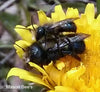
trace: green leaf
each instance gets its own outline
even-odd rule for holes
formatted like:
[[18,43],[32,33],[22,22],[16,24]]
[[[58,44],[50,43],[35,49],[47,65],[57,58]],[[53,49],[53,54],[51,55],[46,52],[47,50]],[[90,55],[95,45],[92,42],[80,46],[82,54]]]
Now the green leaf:
[[97,15],[100,14],[100,0],[96,0],[97,4]]
[[3,67],[1,68],[0,69],[0,78],[6,78],[8,72],[10,68],[8,67]]

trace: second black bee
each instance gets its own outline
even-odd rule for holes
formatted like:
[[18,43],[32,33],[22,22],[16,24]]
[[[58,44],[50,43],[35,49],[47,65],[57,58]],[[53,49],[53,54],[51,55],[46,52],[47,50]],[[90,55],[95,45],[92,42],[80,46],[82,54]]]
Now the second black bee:
[[54,38],[49,38],[46,40],[47,42],[47,48],[45,48],[45,44],[45,40],[41,40],[37,41],[34,43],[29,47],[28,47],[27,51],[27,55],[26,60],[28,59],[28,60],[37,64],[41,66],[44,65],[45,65],[51,62],[51,61],[55,61],[62,57],[64,57],[66,55],[70,55],[78,60],[81,60],[79,56],[78,55],[78,54],[82,54],[84,52],[85,48],[85,46],[84,39],[88,37],[90,35],[81,33],[79,34],[69,34],[64,36],[64,35],[60,37],[59,38],[59,49],[61,50],[58,50],[57,44]]
[[60,33],[65,32],[76,32],[77,27],[76,26],[74,22],[73,23],[73,19],[66,19],[61,21],[53,23],[48,23],[38,27],[36,30],[36,40],[39,40],[43,37],[47,38],[47,36],[55,36],[55,37],[59,35]]
[[[43,37],[45,37],[45,42],[48,36],[49,36],[53,38],[56,38],[58,36],[59,38],[59,35],[63,32],[74,32],[75,33],[77,28],[75,23],[72,21],[76,19],[66,19],[58,22],[52,23],[47,23],[43,25],[38,27],[35,29],[33,25],[33,21],[31,18],[32,25],[36,35],[36,39],[37,41],[41,39]],[[23,28],[17,27],[15,28],[22,29],[27,29],[32,31],[34,31],[28,28]]]

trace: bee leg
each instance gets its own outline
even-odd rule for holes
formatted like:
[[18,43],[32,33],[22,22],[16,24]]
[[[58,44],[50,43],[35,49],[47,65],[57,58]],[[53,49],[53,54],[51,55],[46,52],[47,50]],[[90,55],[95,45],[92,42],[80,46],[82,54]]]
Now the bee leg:
[[45,49],[46,47],[46,41],[47,37],[46,34],[46,30],[45,32],[45,37],[44,35],[45,39],[44,37],[45,43]]
[[60,38],[59,40],[59,35],[56,34],[55,36],[57,45],[59,55],[63,57],[64,56],[62,52],[60,46],[59,48],[59,44]]
[[69,38],[67,36],[65,40],[64,38],[64,43],[65,41],[66,45],[71,44],[71,42]]
[[32,15],[31,18],[31,24],[35,32],[36,32],[36,30],[34,26],[32,25],[34,24],[33,21],[34,19]]
[[81,61],[81,59],[77,54],[73,53],[71,54],[72,56],[73,57],[79,61]]
[[59,52],[60,52],[59,43],[59,36],[55,35],[57,46]]
[[50,89],[47,88],[42,88],[40,92],[46,92]]

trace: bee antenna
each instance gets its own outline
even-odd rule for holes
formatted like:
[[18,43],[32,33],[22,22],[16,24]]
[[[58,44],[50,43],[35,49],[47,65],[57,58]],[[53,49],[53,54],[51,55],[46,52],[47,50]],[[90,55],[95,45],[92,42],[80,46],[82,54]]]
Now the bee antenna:
[[25,52],[26,50],[17,44],[16,43],[14,44],[20,48]]
[[36,31],[35,27],[33,25],[33,19],[34,21],[33,16],[31,16],[31,23],[34,30]]
[[81,17],[78,17],[74,18],[74,20],[76,20],[80,18]]

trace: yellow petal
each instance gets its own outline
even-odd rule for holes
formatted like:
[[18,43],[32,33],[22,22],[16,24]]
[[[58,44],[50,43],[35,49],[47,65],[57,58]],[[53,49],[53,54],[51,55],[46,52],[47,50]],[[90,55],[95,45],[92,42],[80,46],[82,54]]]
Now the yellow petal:
[[77,9],[69,8],[68,7],[66,14],[66,18],[78,18],[79,17],[79,13]]
[[37,65],[37,64],[30,62],[29,61],[29,65],[35,68],[44,75],[48,75],[47,74],[44,70],[44,69]]
[[[34,26],[35,29],[39,26],[35,24],[34,23],[32,27],[32,25],[31,25],[26,28],[32,29],[33,31],[33,26]],[[34,31],[35,31],[36,30],[34,30]]]
[[31,32],[29,31],[31,30],[26,29],[26,27],[20,25],[16,25],[15,30],[22,38],[22,39],[31,43],[35,42],[34,41],[33,39],[32,41],[32,36],[33,36]]
[[92,24],[93,25],[95,26],[92,26],[92,29],[100,31],[100,14],[96,17],[98,18],[94,20]]
[[57,70],[61,70],[65,67],[65,63],[59,60],[56,61],[56,67],[59,69]]
[[52,21],[55,22],[59,21],[59,16],[58,18],[56,13],[51,13]]
[[83,75],[86,70],[86,69],[82,64],[81,66],[77,68],[73,68],[69,71],[67,73],[67,77],[74,78],[78,78],[82,75]]
[[[37,41],[36,40],[36,31],[38,26],[34,24],[33,26],[31,25],[26,28],[31,29],[32,39],[33,42]],[[34,28],[33,29],[33,27],[34,27]],[[35,29],[35,30],[34,31],[34,29]]]
[[[29,65],[35,68],[41,73],[43,74],[43,76],[42,80],[46,82],[45,83],[49,85],[51,85],[49,83],[50,83],[53,85],[54,85],[54,84],[50,77],[45,70],[36,64],[31,62],[29,62]],[[48,83],[48,81],[50,82]]]
[[97,18],[98,23],[100,23],[100,13]]
[[50,64],[46,66],[45,64],[44,68],[46,72],[47,72],[49,77],[58,85],[60,85],[60,80],[61,82],[60,78],[61,80],[61,76],[63,72],[64,71],[59,71],[53,64],[53,62],[50,63]]
[[23,58],[25,52],[21,49],[23,48],[19,48],[18,46],[14,45],[14,47],[16,50],[16,52],[20,58]]
[[95,85],[94,83],[95,92],[100,92],[100,79],[97,79]]
[[60,86],[56,86],[55,88],[55,92],[78,92],[72,88],[68,87]]
[[48,23],[48,19],[45,13],[41,10],[39,11],[38,12],[39,21],[40,25],[42,25]]
[[85,73],[86,69],[82,64],[80,67],[76,68],[72,68],[70,71],[66,72],[62,78],[62,85],[65,86],[69,86],[74,88],[78,90],[78,89],[81,90],[78,88],[83,88],[80,86],[83,86],[84,88],[85,84],[85,83],[83,79],[81,78],[80,77]]
[[[88,33],[89,29],[89,26],[87,18],[85,14],[82,14],[80,19],[78,19],[74,21],[77,27],[77,32],[80,33],[87,33],[88,35],[89,31]],[[88,31],[87,32],[87,30],[88,30]]]
[[12,76],[17,76],[21,79],[22,79],[36,83],[41,84],[49,88],[51,88],[49,86],[42,81],[40,77],[32,73],[22,69],[16,68],[12,68],[9,72],[7,76],[7,79]]
[[14,47],[16,50],[16,51],[20,58],[22,58],[24,55],[25,51],[24,50],[31,45],[31,44],[26,41],[22,40],[18,40],[20,41],[16,41],[14,45]]
[[55,12],[51,14],[52,20],[55,22],[62,20],[64,20],[66,18],[65,15],[64,11],[63,10],[61,5],[57,5],[56,7],[55,5]]
[[56,92],[53,90],[49,90],[46,92]]
[[30,46],[31,44],[29,42],[22,40],[18,40],[20,41],[16,41],[15,44],[16,46],[16,44],[20,46],[22,48],[26,48]]
[[47,17],[48,23],[51,23],[52,21],[53,20],[49,17]]
[[89,25],[90,24],[91,24],[94,18],[95,14],[94,4],[91,3],[87,4],[87,5],[85,9],[85,13],[84,13],[87,17]]

